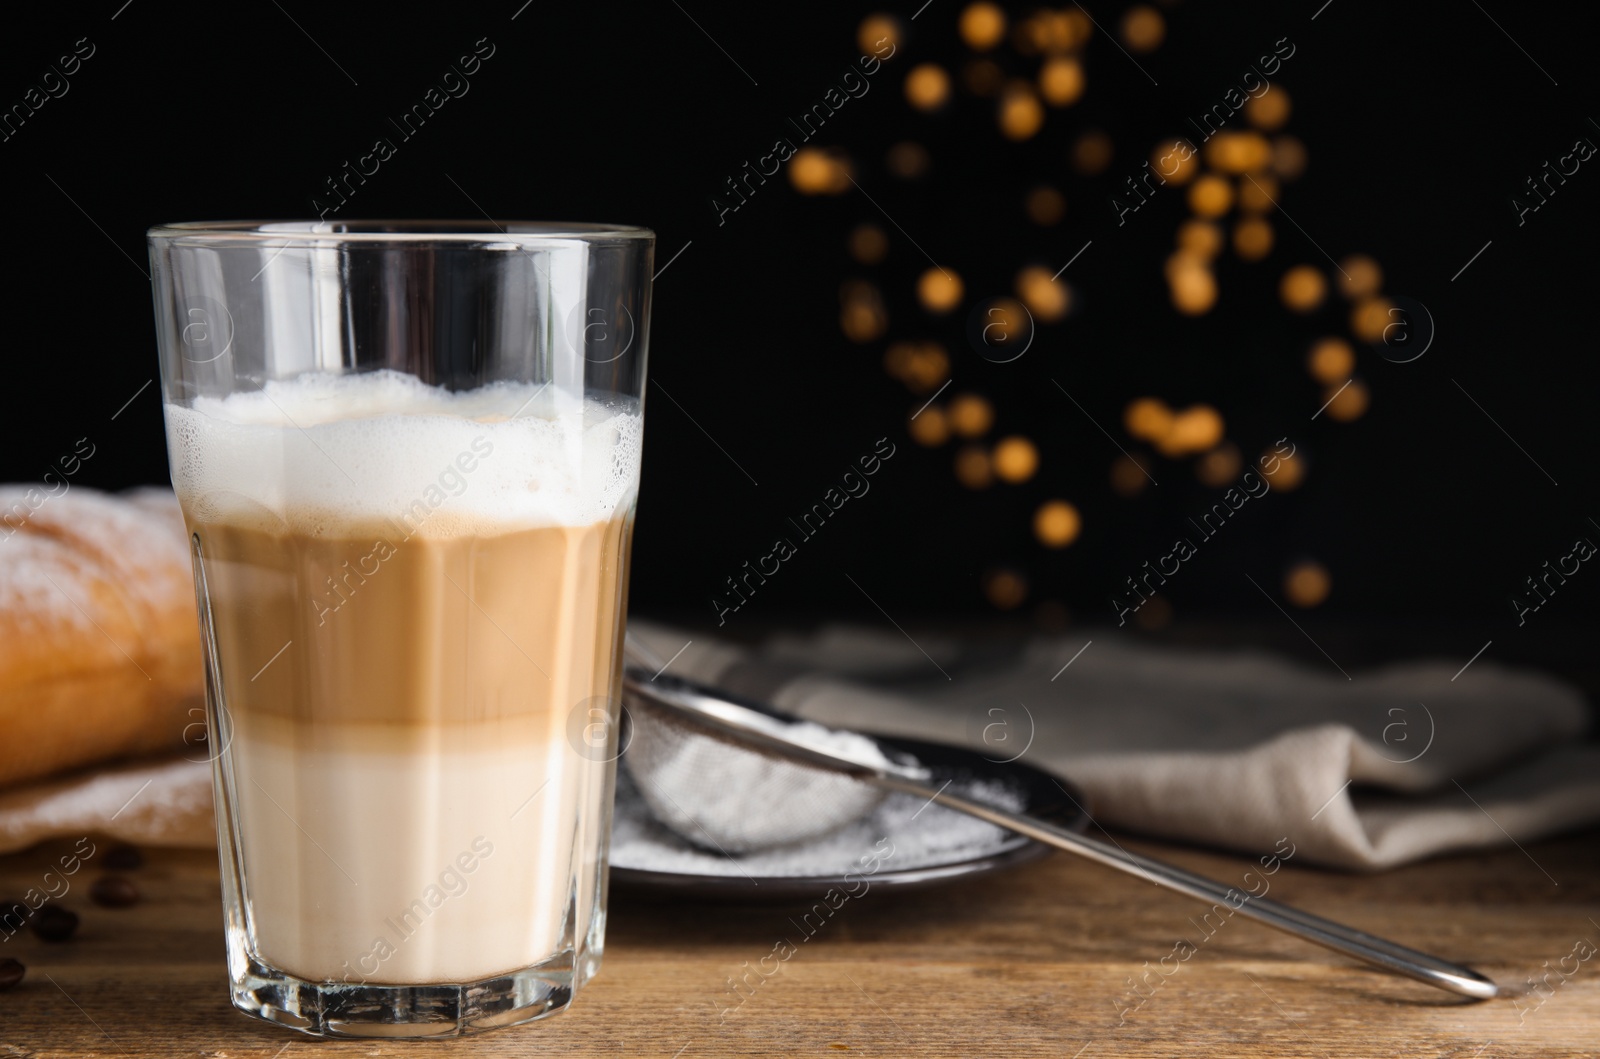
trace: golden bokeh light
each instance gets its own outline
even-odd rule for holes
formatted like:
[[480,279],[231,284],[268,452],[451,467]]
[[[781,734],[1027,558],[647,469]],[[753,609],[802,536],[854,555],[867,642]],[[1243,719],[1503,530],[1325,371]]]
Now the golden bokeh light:
[[1233,192],[1231,184],[1224,177],[1208,173],[1198,178],[1190,188],[1188,194],[1188,202],[1194,213],[1202,217],[1212,218],[1219,217],[1228,212],[1233,202]]
[[1123,42],[1132,52],[1143,53],[1152,51],[1159,47],[1165,36],[1165,22],[1161,14],[1149,6],[1137,5],[1127,11],[1122,20],[1120,29]]
[[917,292],[919,300],[927,311],[937,314],[947,313],[959,305],[963,295],[963,282],[955,272],[935,267],[927,270],[919,278]]
[[994,423],[994,409],[990,402],[979,394],[959,394],[950,400],[948,418],[952,430],[963,437],[976,438],[986,434]]
[[1125,409],[1123,419],[1124,428],[1130,436],[1149,441],[1153,441],[1163,436],[1170,430],[1174,414],[1164,401],[1153,397],[1141,397],[1130,402]]
[[891,146],[886,155],[886,166],[893,175],[902,179],[915,179],[925,174],[931,165],[931,158],[928,151],[922,145],[912,141],[902,141]]
[[1020,141],[1028,139],[1035,135],[1043,125],[1045,114],[1044,108],[1032,86],[1025,81],[1012,81],[1001,96],[998,120],[1002,133],[1011,140]]
[[1217,446],[1222,440],[1225,428],[1223,418],[1215,408],[1204,404],[1197,404],[1175,415],[1167,431],[1153,441],[1165,456],[1174,457],[1203,452]]
[[1082,64],[1074,57],[1056,57],[1048,60],[1042,66],[1039,77],[1039,90],[1045,101],[1054,106],[1067,106],[1076,101],[1084,92],[1085,80]]
[[1366,412],[1370,404],[1370,390],[1361,379],[1351,379],[1347,384],[1336,390],[1331,389],[1324,397],[1327,402],[1326,413],[1332,419],[1343,422],[1349,422],[1359,418]]
[[[1223,245],[1223,236],[1220,228],[1214,223],[1196,219],[1191,219],[1182,223],[1177,232],[1176,239],[1179,249],[1185,253],[1203,261],[1208,261],[1219,253]],[[1169,262],[1169,268],[1181,267],[1182,262]]]
[[1247,175],[1240,180],[1238,193],[1240,210],[1252,213],[1266,213],[1276,208],[1276,200],[1280,193],[1276,178],[1266,173],[1255,175]]
[[1041,544],[1050,548],[1063,548],[1071,544],[1079,535],[1081,528],[1081,517],[1076,507],[1067,501],[1057,499],[1044,502],[1035,512],[1033,523],[1034,534]]
[[855,227],[851,232],[848,239],[849,252],[854,259],[864,264],[877,264],[884,260],[888,253],[889,245],[887,234],[880,226],[870,223],[864,223]]
[[1308,163],[1308,157],[1306,149],[1301,141],[1294,137],[1285,135],[1277,137],[1273,142],[1273,171],[1285,181],[1293,181],[1303,173]]
[[800,148],[788,165],[788,173],[791,183],[798,192],[805,195],[832,195],[841,194],[851,187],[851,168],[848,158],[840,152],[813,147]]
[[1285,575],[1283,586],[1284,596],[1292,605],[1303,608],[1316,607],[1326,600],[1331,590],[1331,578],[1326,568],[1317,562],[1308,560],[1295,564]]
[[859,280],[853,280],[844,284],[840,293],[840,326],[847,338],[858,343],[871,342],[882,336],[888,328],[888,318],[881,294],[873,284]]
[[989,487],[993,480],[993,470],[988,453],[981,446],[969,445],[958,450],[954,462],[954,474],[959,483],[969,489],[980,490]]
[[1306,461],[1297,454],[1282,458],[1275,450],[1269,450],[1262,455],[1260,465],[1264,474],[1269,467],[1273,472],[1268,476],[1274,489],[1289,491],[1296,489],[1303,481],[1307,472]]
[[1270,223],[1259,217],[1246,217],[1239,221],[1233,231],[1233,246],[1236,254],[1244,261],[1259,261],[1270,253],[1274,243],[1274,232]]
[[1025,209],[1031,221],[1041,226],[1048,227],[1059,223],[1064,216],[1066,205],[1064,196],[1057,189],[1047,186],[1039,186],[1029,192],[1025,201]]
[[942,445],[949,439],[951,432],[950,426],[946,413],[936,405],[930,405],[919,412],[914,409],[908,423],[908,433],[916,443],[929,447],[936,447]]
[[987,2],[977,2],[968,5],[961,13],[959,21],[959,32],[962,39],[971,49],[985,52],[998,44],[1005,35],[1007,22],[1005,14],[998,5]]
[[994,473],[1003,480],[1012,483],[1020,483],[1028,480],[1036,473],[1039,463],[1039,453],[1033,442],[1018,434],[1003,439],[996,444],[992,457]]
[[1220,131],[1207,142],[1204,151],[1205,160],[1209,166],[1222,172],[1236,175],[1261,171],[1269,167],[1273,157],[1272,147],[1265,137],[1253,132]]
[[1197,460],[1195,469],[1198,480],[1210,487],[1221,488],[1230,484],[1239,476],[1242,464],[1241,454],[1236,446],[1231,443],[1225,443],[1206,453]]
[[1186,140],[1167,140],[1156,145],[1151,152],[1150,165],[1155,174],[1169,184],[1181,186],[1187,183],[1198,174],[1200,165],[1199,155]]
[[1072,162],[1076,171],[1083,175],[1096,175],[1104,171],[1110,164],[1114,155],[1113,143],[1110,137],[1102,131],[1096,129],[1087,131],[1078,138],[1072,149]]
[[1268,131],[1274,131],[1282,127],[1291,114],[1291,102],[1287,91],[1277,84],[1271,84],[1263,94],[1247,100],[1244,107],[1245,119],[1257,128]]
[[1016,292],[1035,318],[1047,322],[1057,322],[1066,315],[1071,305],[1071,290],[1066,284],[1053,278],[1048,267],[1030,266],[1021,270],[1015,279]]
[[1337,386],[1350,378],[1355,366],[1355,354],[1348,342],[1336,337],[1329,337],[1318,340],[1312,347],[1307,357],[1307,369],[1311,376],[1321,384]]
[[1340,292],[1347,298],[1356,299],[1370,297],[1378,294],[1382,286],[1382,271],[1377,261],[1365,254],[1352,254],[1345,257],[1340,265],[1343,274],[1339,278]]
[[1005,81],[1005,74],[999,65],[989,59],[976,59],[965,64],[962,71],[963,81],[969,92],[984,99],[997,94]]
[[1203,267],[1185,267],[1171,270],[1168,275],[1170,299],[1175,309],[1186,315],[1198,316],[1207,312],[1216,304],[1218,289],[1215,277],[1211,271]]
[[990,603],[998,609],[1005,610],[1015,609],[1026,600],[1028,593],[1028,582],[1022,574],[1014,570],[1001,568],[991,571],[985,575],[982,581],[983,590]]
[[1386,337],[1385,333],[1391,324],[1402,323],[1402,316],[1394,311],[1395,307],[1387,298],[1374,297],[1358,301],[1351,311],[1350,329],[1357,338],[1369,342],[1381,342]]
[[912,392],[921,394],[931,392],[948,378],[950,363],[949,354],[936,342],[916,342],[900,341],[891,343],[885,352],[884,367],[889,375],[903,382]]
[[869,15],[860,24],[858,28],[857,44],[863,54],[872,54],[890,45],[898,47],[901,42],[901,29],[899,20],[890,15],[881,12]]
[[1322,274],[1315,268],[1309,265],[1298,265],[1286,271],[1280,281],[1279,292],[1283,304],[1290,310],[1303,313],[1311,311],[1321,304],[1326,294],[1326,282]]
[[910,104],[920,110],[931,111],[943,106],[949,97],[951,85],[949,75],[941,65],[930,62],[917,65],[909,72],[904,83],[905,97]]
[[1133,497],[1142,492],[1150,483],[1145,463],[1137,458],[1129,455],[1120,455],[1112,463],[1109,476],[1112,489],[1122,497]]

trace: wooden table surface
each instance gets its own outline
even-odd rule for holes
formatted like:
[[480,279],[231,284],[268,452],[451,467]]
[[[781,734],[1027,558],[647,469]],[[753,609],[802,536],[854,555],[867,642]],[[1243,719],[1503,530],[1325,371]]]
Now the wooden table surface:
[[[1273,879],[1271,896],[1476,967],[1503,984],[1541,983],[1537,994],[1477,1004],[1376,972],[1238,917],[1206,939],[1190,921],[1198,906],[1151,885],[1060,854],[998,875],[911,894],[879,888],[845,904],[815,936],[801,943],[793,905],[690,901],[614,892],[605,968],[566,1014],[473,1038],[434,1042],[323,1042],[234,1013],[227,1000],[216,862],[210,852],[146,851],[146,864],[132,873],[145,899],[130,909],[104,909],[86,897],[98,869],[85,867],[60,903],[83,917],[76,939],[52,946],[25,932],[0,945],[0,953],[28,964],[25,982],[0,994],[0,1057],[182,1056],[224,1059],[305,1055],[603,1056],[824,1055],[1117,1056],[1567,1056],[1600,1054],[1600,959],[1578,959],[1600,943],[1600,834],[1589,833],[1488,854],[1454,857],[1367,878],[1287,864]],[[1124,845],[1230,882],[1241,879],[1249,859],[1120,838]],[[0,858],[0,895],[23,893],[67,845]],[[771,953],[781,937],[799,950],[739,1003],[727,981]],[[1188,960],[1171,960],[1175,942],[1204,939]]]

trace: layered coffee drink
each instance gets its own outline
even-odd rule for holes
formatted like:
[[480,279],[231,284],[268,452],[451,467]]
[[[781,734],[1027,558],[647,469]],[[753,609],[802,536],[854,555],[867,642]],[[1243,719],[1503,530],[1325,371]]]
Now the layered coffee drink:
[[217,705],[218,800],[222,848],[234,850],[247,931],[266,964],[310,982],[401,985],[474,982],[549,963],[592,969],[601,930],[626,562],[640,458],[641,416],[632,398],[596,401],[551,386],[506,382],[453,393],[394,371],[347,375],[311,374],[166,410],[175,482],[197,553],[196,575]]

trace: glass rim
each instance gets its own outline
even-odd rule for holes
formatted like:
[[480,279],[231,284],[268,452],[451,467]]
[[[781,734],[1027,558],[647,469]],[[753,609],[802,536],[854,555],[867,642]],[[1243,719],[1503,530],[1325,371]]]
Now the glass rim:
[[573,222],[466,220],[356,219],[333,221],[312,220],[183,222],[155,225],[145,233],[151,242],[279,246],[327,246],[355,243],[478,243],[507,242],[519,245],[558,240],[601,242],[653,241],[656,233],[645,227],[616,224]]

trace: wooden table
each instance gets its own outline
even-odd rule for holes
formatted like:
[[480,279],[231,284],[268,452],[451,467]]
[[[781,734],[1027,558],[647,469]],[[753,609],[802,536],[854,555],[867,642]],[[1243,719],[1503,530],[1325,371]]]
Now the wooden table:
[[[1575,960],[1575,942],[1600,943],[1600,834],[1592,833],[1489,854],[1454,857],[1373,877],[1354,877],[1291,864],[1275,875],[1271,895],[1478,968],[1504,984],[1549,975],[1541,995],[1476,1004],[1356,966],[1343,958],[1238,918],[1229,920],[1186,961],[1170,960],[1176,941],[1203,937],[1189,919],[1197,906],[1145,883],[1059,854],[993,877],[914,894],[878,889],[850,902],[740,1004],[727,981],[769,953],[782,936],[799,943],[792,906],[668,900],[637,893],[614,893],[606,967],[564,1016],[475,1038],[438,1042],[322,1042],[245,1018],[227,1004],[216,863],[209,852],[149,851],[135,877],[146,901],[126,910],[101,909],[86,899],[94,868],[82,870],[61,903],[83,917],[75,940],[53,946],[22,933],[0,947],[29,965],[25,982],[0,996],[0,1059],[86,1055],[290,1059],[296,1054],[508,1056],[912,1055],[1145,1056],[1567,1056],[1600,1054],[1600,959]],[[1249,869],[1247,859],[1120,838],[1123,844],[1230,882]],[[0,894],[21,894],[66,845],[0,858]],[[1173,972],[1135,990],[1130,980],[1165,957]]]

